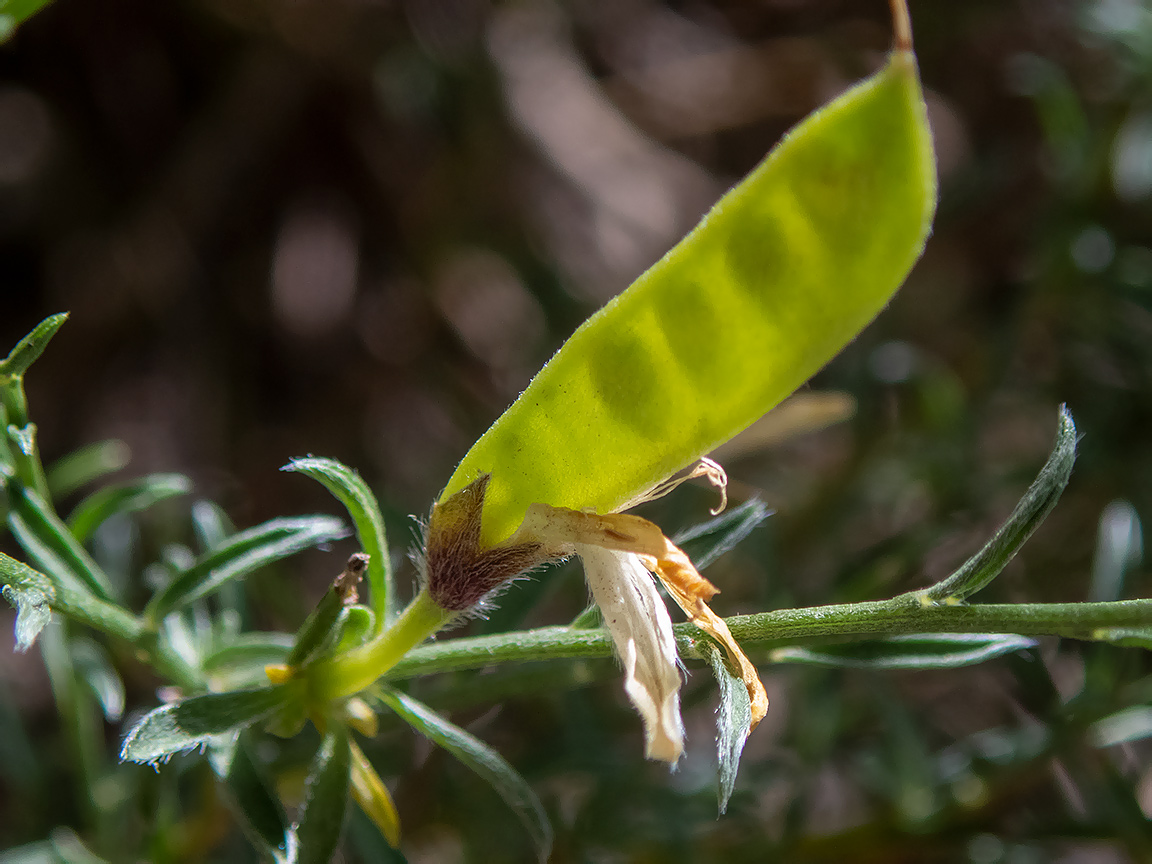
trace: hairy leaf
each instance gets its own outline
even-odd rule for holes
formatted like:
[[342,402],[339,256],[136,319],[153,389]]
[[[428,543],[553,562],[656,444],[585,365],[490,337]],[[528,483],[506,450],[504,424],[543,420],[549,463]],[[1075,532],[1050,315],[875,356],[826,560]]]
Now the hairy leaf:
[[553,835],[551,826],[541,803],[525,779],[501,756],[491,747],[449,721],[422,703],[399,691],[381,690],[381,699],[394,711],[419,732],[452,754],[491,785],[518,816],[533,840],[540,861],[546,861],[550,855]]
[[51,843],[45,840],[14,847],[0,853],[0,864],[60,864],[59,860],[55,853]]
[[773,513],[759,498],[753,498],[743,504],[725,512],[713,519],[689,528],[677,534],[672,541],[690,557],[697,570],[703,570],[742,541],[757,527]]
[[118,722],[122,716],[125,704],[125,692],[123,682],[107,653],[99,644],[88,638],[78,637],[71,641],[71,657],[75,675],[91,692],[99,704],[106,720],[112,723]]
[[306,786],[305,800],[299,820],[293,830],[297,844],[297,864],[330,864],[338,845],[347,813],[351,779],[351,743],[346,729],[339,727],[326,733],[311,767]]
[[341,521],[332,517],[317,515],[304,517],[275,519],[229,537],[227,541],[199,558],[191,567],[176,576],[148,605],[145,613],[155,620],[216,590],[226,582],[307,548],[347,537],[347,531]]
[[254,684],[266,680],[264,669],[269,664],[284,664],[293,644],[293,638],[290,634],[261,631],[249,631],[232,637],[203,657],[202,666],[204,671],[214,682],[234,687],[242,686],[245,682]]
[[136,512],[150,507],[161,500],[185,494],[191,491],[192,483],[186,476],[178,474],[154,474],[129,483],[106,486],[84,499],[68,518],[68,526],[78,541],[85,542],[106,519],[115,514]]
[[1152,627],[1145,628],[1100,628],[1092,634],[1094,639],[1107,642],[1126,647],[1137,647],[1152,650]]
[[1088,730],[1089,741],[1095,746],[1104,747],[1133,742],[1152,737],[1152,707],[1143,705],[1128,708],[1096,721]]
[[209,747],[209,761],[215,773],[225,785],[228,793],[226,799],[238,817],[245,832],[265,855],[280,864],[294,859],[294,836],[290,832],[287,817],[270,781],[255,758],[248,740],[248,733],[241,733],[235,740]]
[[56,498],[64,498],[91,482],[105,475],[123,469],[130,461],[130,448],[122,441],[113,439],[87,445],[59,459],[48,468],[47,482],[50,493]]
[[[42,321],[16,345],[7,357],[0,361],[0,387],[13,379],[21,378],[42,353],[51,339],[68,318],[68,313],[60,313],[48,317]],[[22,20],[44,4],[38,0],[6,0],[0,7],[0,16],[9,16]]]
[[109,578],[74,537],[49,504],[33,490],[19,484],[10,484],[9,499],[12,509],[8,516],[9,525],[17,539],[32,557],[41,549],[50,553],[43,563],[45,567],[52,566],[48,573],[63,585],[74,588],[80,584],[97,597],[104,600],[112,600],[115,593]]
[[51,604],[55,597],[55,590],[50,579],[41,573],[0,552],[0,592],[17,610],[15,629],[17,650],[24,652],[34,643],[37,636],[51,618]]
[[720,700],[717,716],[718,780],[718,803],[720,815],[724,814],[735,784],[742,753],[752,716],[751,700],[743,680],[729,668],[723,651],[709,639],[701,639],[699,645],[702,653],[710,664],[719,686]]
[[107,864],[106,859],[99,857],[86,848],[78,836],[69,828],[60,827],[53,830],[48,840],[24,845],[0,852],[0,864]]
[[862,669],[933,669],[954,668],[981,663],[1008,653],[1036,646],[1036,640],[1013,634],[928,633],[893,636],[881,639],[826,645],[811,648],[792,646],[774,649],[769,658],[774,662]]
[[284,688],[270,687],[196,696],[158,708],[143,717],[126,736],[120,755],[123,761],[153,763],[179,752],[205,744],[214,736],[234,734],[269,715],[285,700]]
[[1069,480],[1076,456],[1076,430],[1071,414],[1064,405],[1060,407],[1059,426],[1053,450],[1039,474],[1011,514],[988,543],[954,573],[924,592],[925,597],[936,602],[960,601],[975,593],[992,581],[1007,565],[1056,504]]
[[198,500],[192,505],[191,514],[194,530],[198,539],[205,550],[212,550],[223,544],[229,536],[235,532],[235,527],[221,508],[213,502],[206,500]]
[[361,548],[370,557],[367,574],[370,603],[380,627],[387,627],[396,616],[397,611],[389,551],[383,520],[376,497],[356,471],[332,459],[309,457],[294,459],[281,470],[303,473],[321,483],[344,505],[353,521]]

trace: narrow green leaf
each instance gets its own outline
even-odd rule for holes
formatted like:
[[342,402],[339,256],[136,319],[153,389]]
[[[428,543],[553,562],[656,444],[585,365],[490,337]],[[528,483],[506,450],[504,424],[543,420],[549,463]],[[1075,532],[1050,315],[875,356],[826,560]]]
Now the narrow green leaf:
[[759,498],[753,498],[743,504],[727,511],[715,518],[691,527],[677,534],[672,541],[690,557],[697,570],[703,570],[739,543],[773,513]]
[[1088,739],[1095,747],[1105,747],[1142,740],[1152,737],[1152,706],[1134,706],[1103,718],[1092,724],[1088,731]]
[[50,549],[43,544],[16,512],[8,513],[8,524],[11,532],[38,570],[48,578],[55,593],[50,602],[52,610],[93,627],[116,635],[130,642],[135,641],[143,628],[143,623],[123,607],[95,596],[90,589],[75,577],[68,566]]
[[51,833],[49,841],[52,847],[58,864],[109,864],[106,860],[90,851],[72,829],[62,827],[54,829]]
[[77,678],[82,681],[95,697],[107,721],[115,724],[122,718],[125,702],[125,693],[123,681],[113,665],[106,651],[99,644],[83,636],[72,639],[70,647],[74,672]]
[[38,725],[38,719],[33,715],[24,716],[5,680],[0,679],[0,783],[13,795],[38,794],[43,787],[47,764],[45,749],[33,745],[28,725],[34,723]]
[[961,601],[987,585],[1001,572],[1054,507],[1067,484],[1075,461],[1076,431],[1072,416],[1065,406],[1060,406],[1059,426],[1053,450],[1039,474],[1011,514],[988,543],[975,555],[950,576],[928,589],[923,596],[932,601],[945,603]]
[[1122,598],[1126,573],[1141,563],[1143,556],[1143,542],[1141,522],[1137,511],[1131,503],[1122,499],[1116,499],[1105,506],[1099,518],[1096,549],[1093,557],[1092,576],[1087,600],[1094,602],[1116,601]]
[[245,575],[254,570],[307,548],[342,539],[348,533],[341,521],[332,517],[317,515],[304,517],[275,519],[229,537],[225,543],[202,556],[189,568],[175,577],[149,604],[145,613],[151,620],[158,620],[165,615],[214,591],[228,581]]
[[718,798],[719,814],[724,815],[735,784],[742,752],[748,733],[752,715],[750,699],[747,688],[741,678],[731,671],[721,649],[709,639],[701,639],[699,645],[702,653],[712,669],[719,687],[720,699],[717,715],[718,779]]
[[50,580],[41,573],[0,552],[0,593],[18,610],[15,627],[16,649],[22,652],[31,647],[40,632],[51,618],[51,604],[55,597],[55,590]]
[[[34,548],[43,547],[59,562],[58,566],[48,573],[62,584],[82,584],[92,593],[102,600],[113,600],[115,591],[108,577],[75,538],[50,505],[33,490],[20,484],[9,484],[9,499],[12,509],[9,515],[9,525],[17,539],[31,555],[35,555]],[[26,545],[26,537],[35,538],[35,543]]]
[[205,672],[210,675],[227,674],[230,670],[257,669],[263,674],[263,666],[270,664],[284,664],[293,644],[294,637],[290,634],[264,631],[250,631],[232,637],[227,643],[212,651],[203,658],[202,665]]
[[534,842],[540,862],[546,861],[550,857],[553,835],[551,825],[540,801],[526,781],[507,761],[488,745],[433,711],[429,707],[400,691],[381,689],[380,697],[388,706],[419,732],[448,751],[492,786],[520,819]]
[[229,536],[235,533],[235,527],[224,511],[216,503],[206,500],[198,500],[192,505],[191,514],[194,530],[204,550],[212,550],[223,544]]
[[351,759],[350,742],[346,728],[338,727],[326,733],[311,767],[306,786],[305,800],[299,820],[293,830],[297,844],[297,864],[330,864],[338,845],[347,814],[351,782]]
[[120,754],[121,760],[153,764],[176,753],[202,745],[217,735],[234,734],[274,712],[286,698],[286,691],[278,686],[196,696],[158,708],[145,715],[126,736]]
[[[6,358],[0,361],[0,386],[4,385],[10,380],[22,377],[28,369],[42,353],[51,339],[68,318],[68,313],[60,313],[48,317],[41,322],[17,344]],[[19,21],[31,14],[42,4],[34,0],[6,0],[0,8],[0,15],[15,17]]]
[[265,856],[280,864],[294,859],[293,837],[289,829],[288,820],[281,803],[274,793],[272,784],[253,754],[248,739],[248,733],[242,733],[234,740],[209,747],[208,758],[213,770],[227,789],[226,799],[246,834]]
[[925,633],[893,636],[888,638],[829,645],[813,648],[791,646],[775,649],[769,655],[773,662],[860,669],[935,669],[956,668],[981,663],[1012,652],[1036,646],[1035,640],[1014,634]]
[[179,474],[154,474],[129,483],[107,486],[95,492],[83,500],[69,517],[67,521],[73,535],[81,543],[85,542],[106,519],[115,514],[136,512],[148,508],[165,499],[185,494],[192,490],[191,479]]
[[75,575],[59,554],[42,540],[20,513],[11,510],[7,515],[8,527],[13,537],[26,554],[33,565],[50,579],[58,591],[65,591],[77,598],[85,598],[98,599],[88,586]]
[[380,628],[388,627],[398,614],[389,552],[383,520],[376,497],[356,471],[332,459],[309,457],[294,459],[281,470],[303,473],[324,485],[346,508],[354,523],[358,541],[363,551],[370,556],[367,577],[369,588],[369,602]]
[[69,828],[56,828],[51,833],[50,839],[27,844],[0,852],[0,864],[107,864],[107,860],[97,856],[87,849],[77,835]]
[[1092,636],[1094,640],[1107,642],[1124,647],[1137,647],[1152,650],[1152,627],[1146,628],[1101,628],[1093,632]]
[[59,459],[49,467],[47,474],[48,487],[53,498],[61,499],[77,491],[84,486],[107,474],[123,469],[130,461],[130,449],[125,442],[118,440],[107,440],[87,445]]
[[348,827],[347,842],[358,855],[360,860],[374,864],[408,864],[408,860],[400,850],[392,848],[382,834],[379,828],[361,808],[352,808]]
[[61,864],[58,859],[50,842],[46,840],[22,845],[0,852],[0,864]]

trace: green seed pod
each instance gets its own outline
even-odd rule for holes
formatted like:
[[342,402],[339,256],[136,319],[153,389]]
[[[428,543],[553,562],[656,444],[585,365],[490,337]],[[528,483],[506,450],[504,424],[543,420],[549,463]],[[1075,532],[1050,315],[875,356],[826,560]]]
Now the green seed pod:
[[796,126],[745,180],[727,194],[685,239],[627,289],[583,324],[464,458],[442,492],[441,503],[487,473],[480,547],[490,547],[510,537],[533,502],[601,513],[614,511],[748,426],[819,370],[877,315],[907,276],[928,236],[936,202],[935,162],[915,58],[905,37],[884,68]]

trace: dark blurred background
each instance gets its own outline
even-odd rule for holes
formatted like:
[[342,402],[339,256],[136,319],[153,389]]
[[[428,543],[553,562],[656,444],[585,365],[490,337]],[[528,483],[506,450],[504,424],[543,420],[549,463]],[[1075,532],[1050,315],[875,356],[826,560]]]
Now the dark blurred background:
[[[91,441],[118,437],[132,448],[131,472],[184,471],[242,527],[273,516],[338,508],[319,486],[277,468],[310,452],[356,465],[378,493],[400,550],[459,458],[581,320],[650,265],[799,118],[881,64],[891,36],[885,2],[587,0],[505,3],[476,0],[57,0],[0,48],[0,351],[53,311],[73,315],[27,379],[31,410],[49,461]],[[1152,11],[1137,0],[918,3],[911,13],[940,163],[941,209],[924,258],[890,308],[812,384],[854,396],[856,416],[837,427],[727,461],[737,498],[759,492],[779,513],[714,570],[720,614],[889,596],[943,575],[978,547],[1014,504],[1050,448],[1059,403],[1068,403],[1083,437],[1074,480],[1054,515],[981,601],[1061,601],[1146,595],[1139,530],[1152,502]],[[558,825],[557,861],[834,861],[1152,861],[1152,779],[1137,743],[1105,751],[1084,742],[1089,722],[1152,697],[1148,664],[1140,650],[1050,643],[1031,655],[955,672],[892,674],[764,666],[774,708],[749,750],[729,815],[716,822],[711,783],[713,689],[703,671],[689,683],[689,758],[674,776],[640,758],[639,728],[608,665],[512,682],[500,709],[469,693],[464,676],[429,684],[428,697],[496,746],[536,785]],[[441,754],[430,754],[395,729],[373,753],[397,791],[413,861],[526,861],[528,845],[493,793]],[[276,575],[303,588],[253,579],[265,626],[293,629],[336,570],[339,555],[308,554]],[[3,846],[34,840],[56,824],[84,825],[45,791],[68,767],[49,763],[25,785],[9,776]],[[579,575],[566,571],[519,588],[480,630],[566,620],[584,603]],[[34,655],[4,659],[0,679],[37,749],[53,742],[51,696]],[[706,517],[707,492],[687,488],[651,511],[671,531]],[[247,860],[233,829],[203,859]],[[370,831],[355,823],[348,860],[372,860]],[[1051,732],[1048,749],[1030,750],[1011,736],[1038,726]],[[969,743],[996,732],[1001,761]],[[146,677],[132,696],[153,702]]]

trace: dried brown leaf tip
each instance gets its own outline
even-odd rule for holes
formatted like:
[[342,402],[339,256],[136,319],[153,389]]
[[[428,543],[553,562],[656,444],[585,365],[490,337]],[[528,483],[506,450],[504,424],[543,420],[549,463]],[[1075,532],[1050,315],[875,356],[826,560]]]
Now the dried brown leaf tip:
[[549,560],[540,543],[512,541],[482,550],[480,544],[482,511],[489,475],[482,476],[455,495],[433,506],[426,535],[424,561],[428,589],[432,598],[440,607],[449,611],[464,612],[472,610],[489,594],[517,576]]
[[333,587],[344,606],[355,605],[359,601],[357,585],[361,582],[369,564],[370,556],[365,553],[356,553],[350,556],[344,570],[334,581]]

